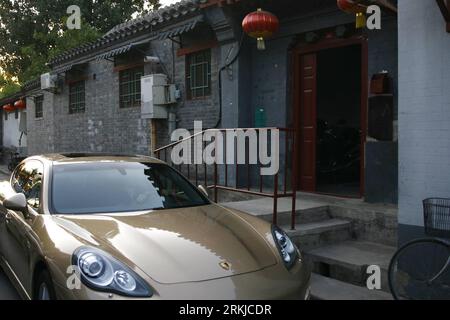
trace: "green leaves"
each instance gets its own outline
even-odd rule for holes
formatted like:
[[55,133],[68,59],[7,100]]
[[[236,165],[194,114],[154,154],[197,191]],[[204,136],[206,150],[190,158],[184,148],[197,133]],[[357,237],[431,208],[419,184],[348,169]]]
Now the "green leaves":
[[[3,78],[17,78],[19,83],[22,84],[37,77],[42,73],[48,70],[46,64],[50,59],[67,50],[87,42],[93,41],[108,31],[116,25],[130,19],[134,13],[144,13],[146,8],[153,9],[159,7],[159,0],[21,0],[1,0],[0,5],[0,70],[3,70]],[[82,22],[82,30],[67,30],[66,21],[69,16],[66,11],[70,5],[77,5],[81,8]],[[7,85],[4,81],[0,83],[0,90],[4,93]],[[7,88],[13,88],[13,84]]]
[[3,74],[0,73],[0,99],[1,99],[10,95],[11,95],[20,90],[20,87],[18,83],[17,83],[12,79],[8,78]]

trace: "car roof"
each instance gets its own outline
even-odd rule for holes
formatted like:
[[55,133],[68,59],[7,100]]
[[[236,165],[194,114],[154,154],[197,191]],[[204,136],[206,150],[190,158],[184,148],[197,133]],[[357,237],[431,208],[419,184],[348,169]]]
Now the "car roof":
[[60,153],[58,154],[47,154],[36,156],[31,158],[38,158],[49,161],[55,164],[61,163],[88,162],[113,161],[118,162],[139,162],[160,163],[164,163],[158,159],[149,156],[139,155],[116,154],[106,153]]

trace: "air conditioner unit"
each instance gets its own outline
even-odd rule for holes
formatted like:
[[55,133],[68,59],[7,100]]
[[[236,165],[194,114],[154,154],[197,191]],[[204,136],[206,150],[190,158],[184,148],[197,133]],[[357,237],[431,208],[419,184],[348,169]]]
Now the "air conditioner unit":
[[152,119],[167,119],[168,115],[167,106],[176,102],[176,90],[175,85],[168,84],[168,79],[166,75],[162,74],[153,74],[141,78],[141,112],[143,118]]
[[41,75],[41,90],[52,90],[57,88],[57,75],[53,75],[49,73],[46,73]]

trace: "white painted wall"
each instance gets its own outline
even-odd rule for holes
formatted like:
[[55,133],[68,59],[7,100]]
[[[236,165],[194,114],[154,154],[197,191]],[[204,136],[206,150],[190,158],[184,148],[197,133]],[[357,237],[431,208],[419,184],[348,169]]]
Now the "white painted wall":
[[4,114],[2,114],[3,128],[3,145],[5,148],[9,148],[13,146],[18,148],[21,147],[23,148],[27,146],[27,139],[26,135],[23,135],[22,140],[21,146],[19,146],[20,131],[19,130],[19,122],[22,115],[24,111],[20,112],[19,111],[19,115],[18,119],[15,119],[15,113],[13,112],[8,113],[8,120],[5,120]]
[[399,34],[398,38],[399,44],[399,223],[416,226],[423,226],[422,200],[428,197],[450,197],[450,34],[445,31],[445,23],[435,1],[413,0],[398,0],[399,20]]

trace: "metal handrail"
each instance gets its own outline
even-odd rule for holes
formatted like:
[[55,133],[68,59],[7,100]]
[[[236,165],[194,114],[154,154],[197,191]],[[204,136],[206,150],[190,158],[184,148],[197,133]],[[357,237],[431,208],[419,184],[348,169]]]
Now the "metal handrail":
[[155,154],[166,149],[173,147],[183,142],[190,140],[199,135],[203,135],[205,133],[209,131],[222,131],[251,130],[258,130],[262,129],[269,130],[290,131],[294,131],[294,129],[286,128],[272,127],[268,127],[266,128],[229,128],[219,129],[215,128],[211,129],[206,129],[200,132],[194,134],[190,136],[167,145],[154,150],[154,154]]
[[[235,185],[231,186],[228,182],[228,174],[230,164],[224,163],[224,186],[218,183],[219,179],[218,164],[216,163],[212,164],[213,168],[212,184],[208,185],[208,166],[203,162],[204,172],[203,176],[205,187],[214,190],[214,201],[217,202],[218,198],[218,190],[223,190],[248,194],[264,197],[269,197],[273,199],[273,223],[277,225],[278,217],[278,198],[288,197],[292,197],[291,228],[295,230],[296,212],[297,171],[296,131],[290,128],[268,127],[266,128],[235,128],[213,129],[206,129],[190,136],[154,150],[154,153],[156,157],[167,162],[167,154],[168,150],[184,142],[192,140],[200,135],[210,132],[244,131],[247,130],[277,130],[285,134],[284,145],[285,150],[284,155],[284,172],[283,189],[280,193],[279,186],[279,172],[273,176],[273,181],[270,192],[263,192],[263,176],[260,175],[259,182],[259,191],[251,190],[250,168],[250,164],[246,164],[247,188],[239,187],[239,175],[239,164],[233,164],[235,167]],[[191,179],[191,166],[195,166],[194,176],[195,184],[199,183],[199,176],[198,167],[201,164],[182,164],[177,166],[181,172],[184,166],[188,179]],[[291,158],[291,186],[292,190],[288,192],[288,166],[289,158],[288,149],[290,145],[292,149]],[[164,153],[164,159],[161,159],[161,153]],[[262,164],[258,164],[260,168]]]

